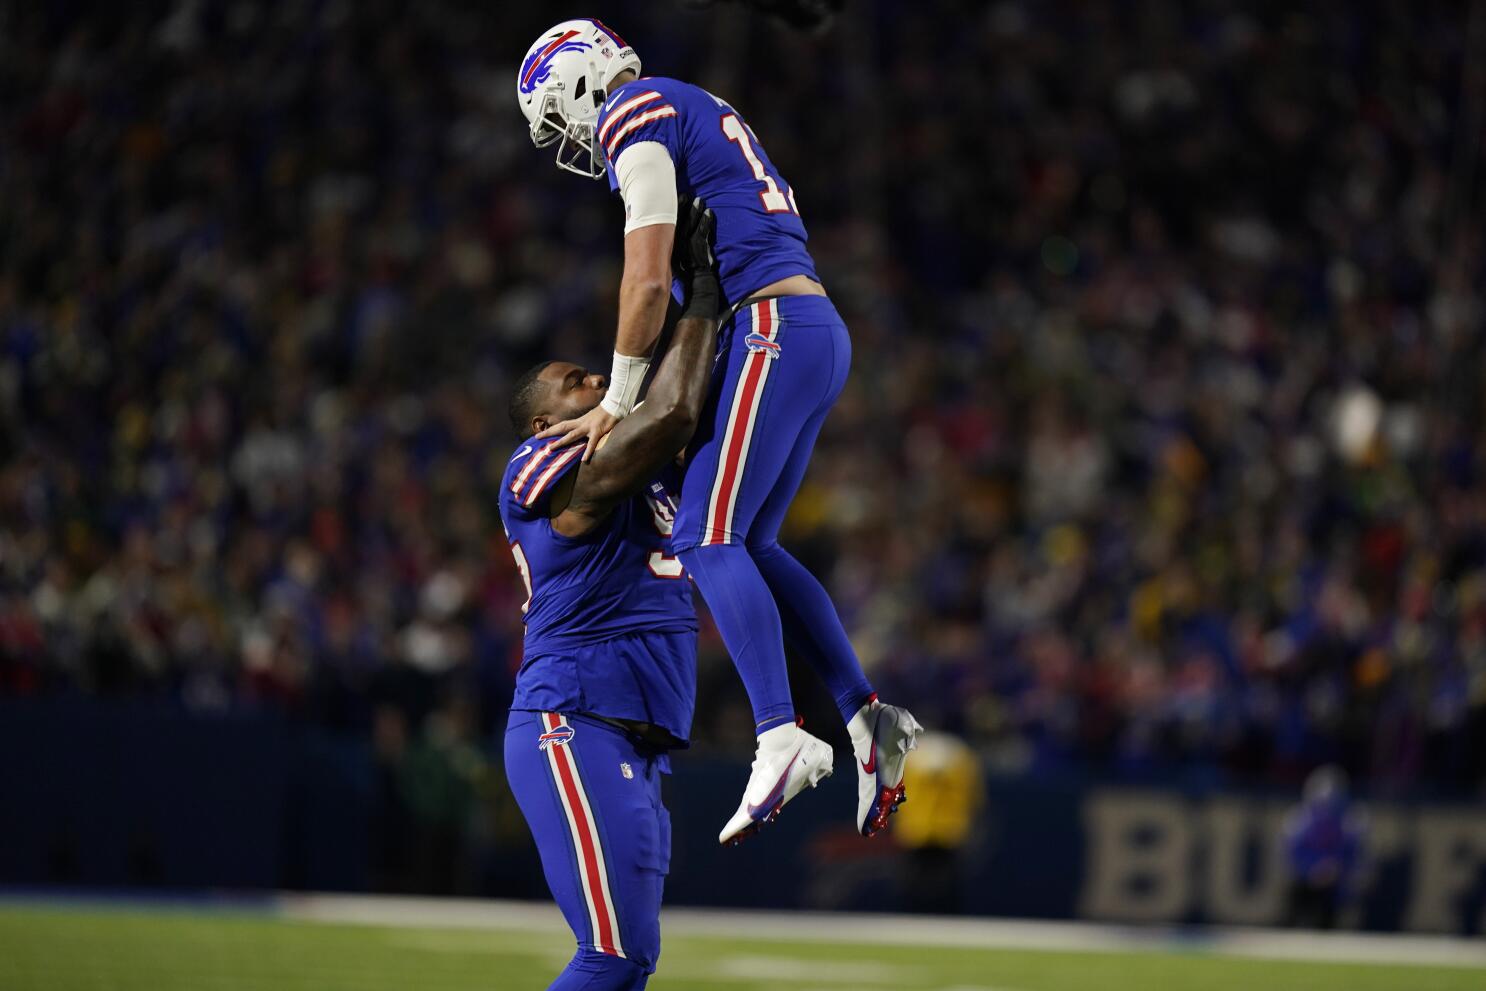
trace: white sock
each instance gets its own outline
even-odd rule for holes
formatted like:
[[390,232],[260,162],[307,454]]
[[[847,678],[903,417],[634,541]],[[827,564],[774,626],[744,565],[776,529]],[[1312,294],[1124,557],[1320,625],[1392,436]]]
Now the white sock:
[[847,722],[848,733],[854,742],[861,741],[865,742],[871,739],[873,723],[869,718],[875,709],[882,704],[875,699],[863,705]]
[[781,750],[790,746],[795,740],[798,728],[794,722],[788,722],[765,731],[757,736],[758,750]]

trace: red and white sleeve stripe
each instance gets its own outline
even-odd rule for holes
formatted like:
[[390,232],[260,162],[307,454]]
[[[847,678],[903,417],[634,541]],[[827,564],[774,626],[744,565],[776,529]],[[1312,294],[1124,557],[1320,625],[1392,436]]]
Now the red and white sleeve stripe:
[[560,447],[556,439],[545,447],[532,454],[529,461],[513,479],[509,487],[517,502],[524,506],[531,506],[572,463],[584,450],[583,445],[575,445],[565,448]]
[[[626,956],[622,943],[618,916],[609,883],[605,853],[589,799],[571,749],[571,743],[547,746],[546,752],[576,855],[582,890],[593,936],[594,947],[600,952],[622,958]],[[549,732],[568,725],[567,717],[557,713],[543,712],[543,728]]]
[[[654,121],[678,115],[675,109],[670,103],[646,107],[642,112],[633,114],[621,125],[610,132],[607,139],[601,135],[599,140],[605,143],[606,152],[612,161],[626,137],[638,129]],[[618,118],[612,117],[605,123],[605,129]]]
[[597,134],[597,138],[600,143],[604,143],[612,130],[625,116],[640,107],[662,98],[660,92],[651,90],[626,99],[613,108],[607,115]]
[[536,480],[530,484],[522,501],[522,505],[530,507],[549,487],[586,449],[581,443],[570,447],[549,460],[547,467],[536,476]]
[[554,445],[549,445],[533,453],[525,465],[512,481],[510,487],[511,492],[519,495],[524,485],[554,450]]

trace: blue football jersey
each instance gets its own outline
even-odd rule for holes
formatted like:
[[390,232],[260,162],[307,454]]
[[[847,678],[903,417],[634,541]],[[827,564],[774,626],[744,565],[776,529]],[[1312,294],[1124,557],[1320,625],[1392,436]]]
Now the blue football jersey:
[[[524,655],[513,707],[555,711],[584,711],[612,717],[657,722],[684,738],[695,690],[694,634],[698,627],[689,579],[669,549],[680,473],[669,469],[643,491],[620,503],[607,520],[583,537],[566,537],[553,529],[548,514],[548,500],[562,478],[579,467],[583,444],[559,448],[559,439],[523,442],[509,462],[501,485],[499,507],[511,550],[526,587]],[[679,634],[692,634],[689,656],[670,648],[626,652],[625,671],[613,670],[615,664],[587,663],[602,655],[598,646],[629,634]]]
[[722,100],[696,86],[668,78],[650,77],[628,82],[610,93],[595,124],[595,138],[602,146],[612,190],[619,189],[613,163],[626,148],[638,142],[656,141],[666,148],[676,168],[678,192],[702,198],[716,216],[716,250],[723,293],[729,302],[738,302],[752,292],[785,277],[802,274],[817,279],[814,264],[806,248],[807,235],[790,186],[785,182],[740,114]]

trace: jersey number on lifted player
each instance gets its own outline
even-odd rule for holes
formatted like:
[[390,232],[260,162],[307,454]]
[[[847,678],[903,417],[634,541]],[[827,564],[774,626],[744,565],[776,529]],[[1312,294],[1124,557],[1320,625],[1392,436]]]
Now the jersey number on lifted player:
[[511,551],[524,585],[527,597],[521,606],[521,612],[524,616],[530,607],[532,596],[532,584],[530,568],[523,550],[519,542],[511,542]]
[[729,113],[721,118],[722,131],[729,140],[737,145],[751,168],[755,179],[763,183],[766,187],[758,193],[766,213],[794,213],[797,217],[799,213],[792,187],[788,187],[787,195],[780,191],[779,184],[774,176],[769,175],[754,149],[751,131],[735,114]]

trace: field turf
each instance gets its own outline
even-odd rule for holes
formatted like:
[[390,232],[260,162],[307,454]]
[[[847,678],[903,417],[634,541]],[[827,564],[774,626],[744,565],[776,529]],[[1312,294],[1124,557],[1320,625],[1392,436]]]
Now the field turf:
[[[269,914],[211,909],[78,906],[0,901],[0,990],[15,991],[516,991],[544,989],[572,950],[569,936],[550,927],[447,928],[416,924],[397,926],[301,921]],[[798,939],[684,934],[668,936],[658,974],[649,982],[651,991],[1037,991],[1144,991],[1169,988],[1208,991],[1458,991],[1486,988],[1486,969],[1233,958],[1197,952],[1064,952],[984,948],[857,945],[815,941],[803,926]]]

